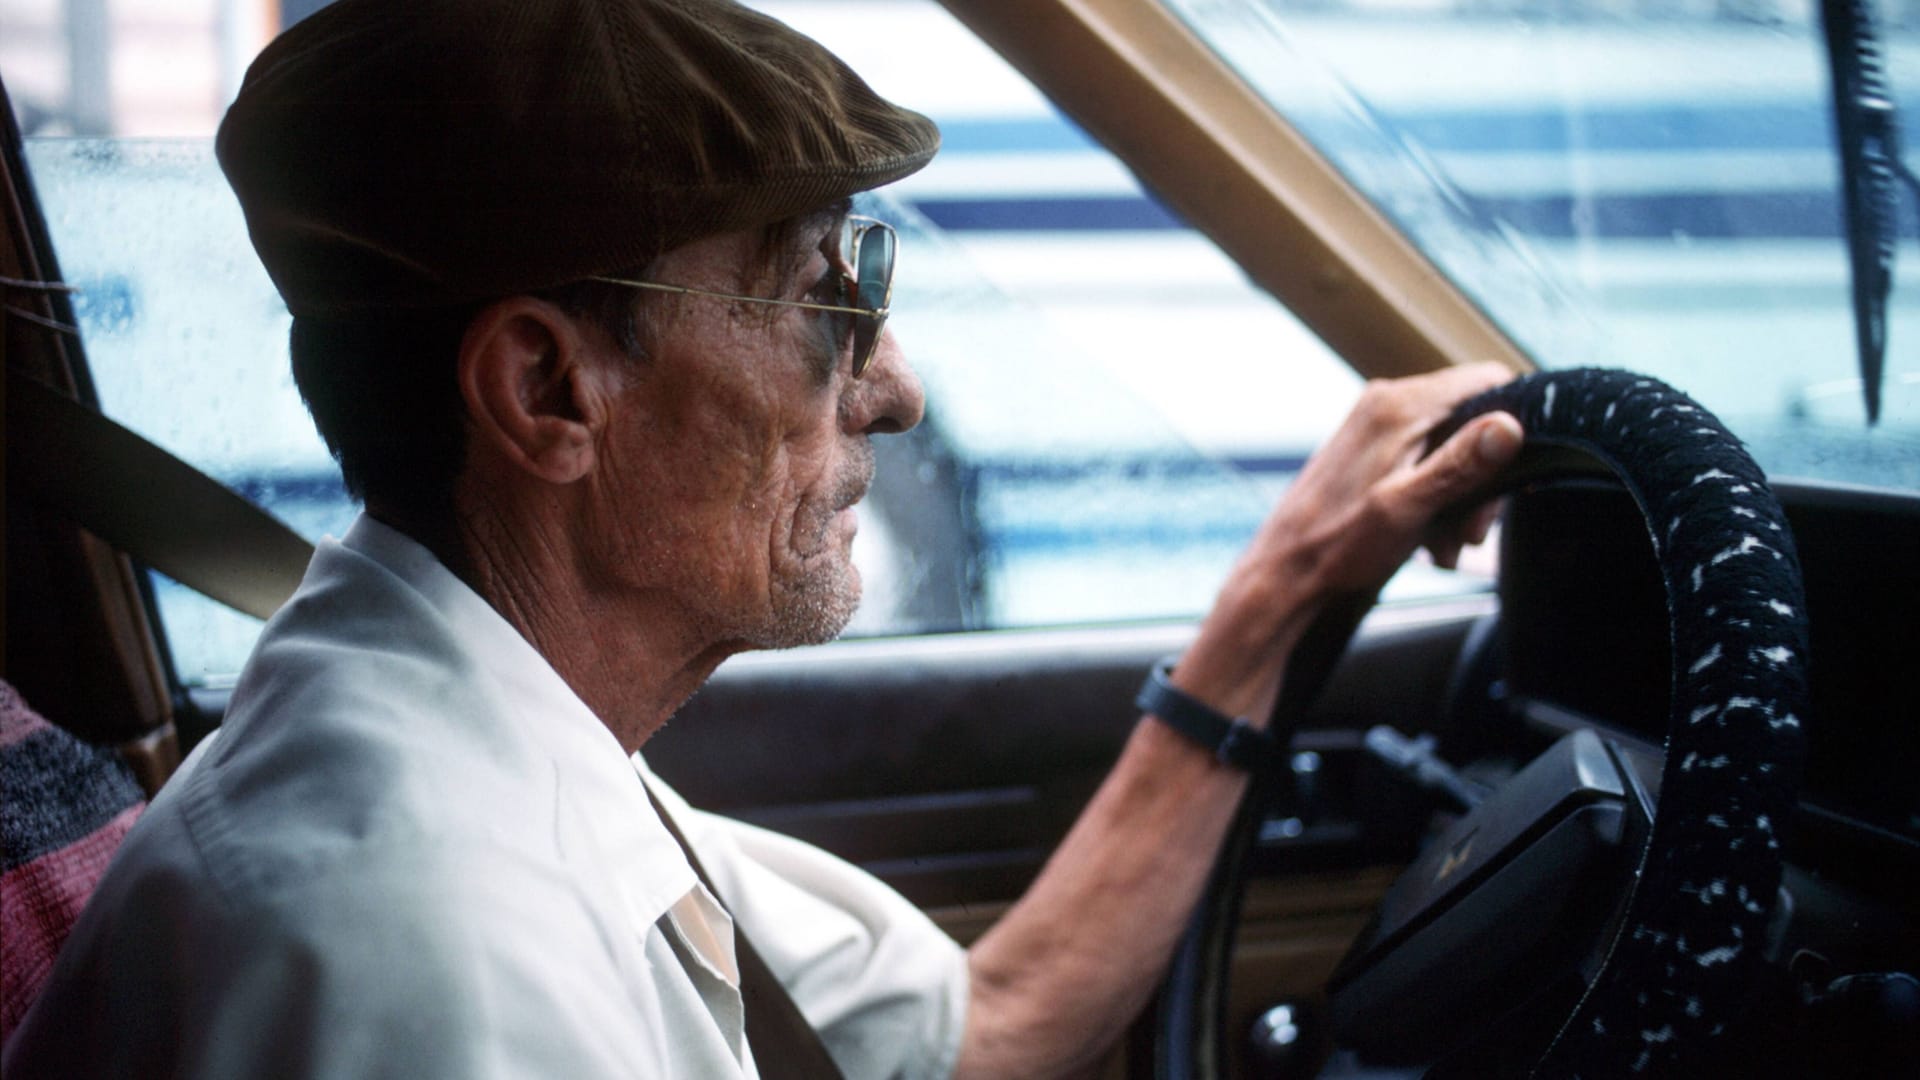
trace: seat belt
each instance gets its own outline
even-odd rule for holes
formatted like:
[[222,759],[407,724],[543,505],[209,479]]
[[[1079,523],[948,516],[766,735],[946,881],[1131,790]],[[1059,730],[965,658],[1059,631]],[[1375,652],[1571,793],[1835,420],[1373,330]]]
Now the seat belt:
[[314,548],[276,518],[182,460],[111,419],[10,367],[6,382],[7,487],[59,511],[132,558],[239,611],[266,619],[291,595],[303,575]]
[[[843,1080],[843,1075],[819,1036],[752,945],[738,921],[734,920],[734,940],[748,1043],[763,1080]],[[660,819],[681,849],[702,884],[724,907],[725,903],[691,846],[650,786],[640,781]]]

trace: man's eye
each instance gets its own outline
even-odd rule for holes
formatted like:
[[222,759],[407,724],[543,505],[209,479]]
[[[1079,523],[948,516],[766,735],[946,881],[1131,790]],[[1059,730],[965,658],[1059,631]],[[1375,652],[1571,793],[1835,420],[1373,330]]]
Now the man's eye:
[[848,304],[851,293],[846,277],[835,268],[829,267],[826,273],[818,280],[809,293],[809,301],[816,303],[838,306],[844,306]]

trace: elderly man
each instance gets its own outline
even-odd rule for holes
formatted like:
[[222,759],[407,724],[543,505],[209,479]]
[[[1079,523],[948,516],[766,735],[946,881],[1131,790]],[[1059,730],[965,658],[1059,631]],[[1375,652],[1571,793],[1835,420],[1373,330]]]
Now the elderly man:
[[848,545],[873,468],[870,438],[912,428],[923,412],[919,385],[884,324],[896,240],[887,225],[848,216],[848,196],[921,168],[938,144],[932,123],[881,100],[830,54],[779,24],[719,0],[341,0],[263,52],[222,127],[219,148],[259,250],[294,314],[293,363],[300,388],[366,513],[341,541],[322,543],[301,590],[264,632],[221,731],[193,755],[132,834],[6,1059],[7,1075],[710,1077],[784,1073],[806,1059],[812,1028],[847,1076],[1046,1076],[1085,1065],[1114,1039],[1151,991],[1247,778],[1179,727],[1193,716],[1265,716],[1291,645],[1328,597],[1377,585],[1419,541],[1438,509],[1473,490],[1517,449],[1518,426],[1502,415],[1476,423],[1422,461],[1425,434],[1454,401],[1503,377],[1479,368],[1373,387],[1263,526],[1107,781],[1024,900],[966,952],[875,880],[805,845],[690,810],[635,754],[728,655],[833,638],[860,598]]

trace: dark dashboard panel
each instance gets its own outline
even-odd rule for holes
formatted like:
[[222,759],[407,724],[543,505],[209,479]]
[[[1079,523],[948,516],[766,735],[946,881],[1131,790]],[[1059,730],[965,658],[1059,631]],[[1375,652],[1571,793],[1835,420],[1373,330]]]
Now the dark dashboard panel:
[[[1812,695],[1803,826],[1846,846],[1920,859],[1920,663],[1914,655],[1916,613],[1920,613],[1920,498],[1873,491],[1806,487],[1789,483],[1775,485],[1793,527],[1804,568],[1812,639]],[[1506,689],[1519,700],[1539,701],[1659,743],[1666,735],[1670,666],[1666,604],[1646,528],[1629,495],[1614,484],[1584,479],[1538,486],[1515,495],[1503,531],[1501,596]]]
[[1522,699],[1538,699],[1659,741],[1665,735],[1670,689],[1670,635],[1663,588],[1644,520],[1624,489],[1605,480],[1568,480],[1515,493],[1502,524],[1500,592],[1506,679],[1510,693]]

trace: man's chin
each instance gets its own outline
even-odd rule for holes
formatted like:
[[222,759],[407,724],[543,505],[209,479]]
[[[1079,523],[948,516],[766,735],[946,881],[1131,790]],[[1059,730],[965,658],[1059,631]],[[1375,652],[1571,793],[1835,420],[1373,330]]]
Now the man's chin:
[[862,579],[858,569],[849,559],[836,566],[837,572],[801,582],[784,597],[775,613],[775,624],[763,648],[777,649],[823,644],[836,639],[851,620],[858,607],[862,593]]

